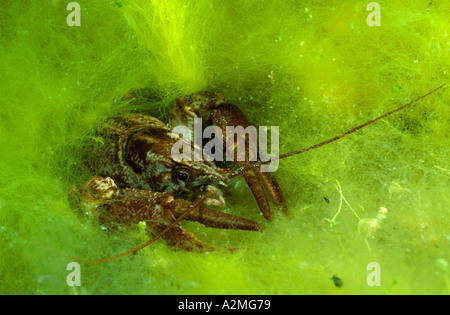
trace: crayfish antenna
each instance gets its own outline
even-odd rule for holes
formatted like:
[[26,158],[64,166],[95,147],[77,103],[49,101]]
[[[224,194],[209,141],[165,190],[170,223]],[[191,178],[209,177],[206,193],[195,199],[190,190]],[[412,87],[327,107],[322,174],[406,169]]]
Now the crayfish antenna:
[[445,86],[447,84],[443,84],[438,87],[424,95],[414,100],[409,103],[395,109],[380,116],[335,137],[303,149],[297,150],[283,154],[272,158],[267,161],[261,161],[253,163],[237,169],[231,172],[228,176],[228,178],[235,177],[249,170],[274,161],[278,160],[310,151],[331,143],[336,141],[355,132],[376,122],[387,117],[408,107],[416,103],[430,95],[434,93]]

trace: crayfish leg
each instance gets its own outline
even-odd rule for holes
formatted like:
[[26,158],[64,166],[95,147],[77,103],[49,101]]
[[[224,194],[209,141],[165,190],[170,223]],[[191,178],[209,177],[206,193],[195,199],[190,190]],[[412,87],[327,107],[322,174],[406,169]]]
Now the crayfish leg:
[[[207,227],[223,229],[248,230],[249,231],[262,231],[262,229],[258,223],[252,220],[247,219],[222,212],[206,208],[202,206],[198,206],[190,210],[184,218],[184,219],[201,223]],[[189,207],[191,203],[188,201],[181,199],[177,199],[169,204],[170,210],[176,218],[183,214]]]
[[188,231],[183,229],[180,225],[176,225],[171,228],[162,236],[165,240],[168,245],[177,247],[178,248],[189,251],[201,251],[214,250],[214,247],[203,242],[199,239],[192,233]]
[[[227,126],[240,126],[245,129],[251,126],[247,119],[238,107],[229,103],[224,103],[214,109],[212,116],[213,124],[221,128],[224,136],[223,143],[225,153],[229,150],[233,150],[236,164],[239,168],[247,166],[251,164],[250,159],[250,153],[252,150],[254,155],[255,148],[250,148],[250,144],[248,138],[251,135],[245,135],[245,139],[239,139],[234,145],[234,134],[227,135]],[[250,169],[242,174],[253,194],[263,216],[270,221],[271,213],[269,202],[264,190],[266,190],[271,199],[275,204],[283,213],[287,212],[285,201],[282,191],[274,175],[267,172],[263,172],[259,169]],[[236,154],[239,149],[244,144],[245,161],[239,161]],[[228,147],[230,141],[232,146]],[[228,140],[228,136],[233,137]]]

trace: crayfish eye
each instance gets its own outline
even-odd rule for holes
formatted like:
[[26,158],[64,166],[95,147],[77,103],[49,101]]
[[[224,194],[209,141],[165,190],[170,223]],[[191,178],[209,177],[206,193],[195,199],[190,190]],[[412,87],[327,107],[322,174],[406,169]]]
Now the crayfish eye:
[[186,181],[189,177],[189,173],[183,170],[179,170],[181,171],[178,171],[177,175],[178,179],[182,181]]

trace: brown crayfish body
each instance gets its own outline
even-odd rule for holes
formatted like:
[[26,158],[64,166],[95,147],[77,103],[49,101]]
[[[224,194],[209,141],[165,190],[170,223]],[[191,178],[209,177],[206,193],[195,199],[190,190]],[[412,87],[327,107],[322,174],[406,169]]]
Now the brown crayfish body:
[[[213,248],[199,240],[192,234],[182,229],[180,224],[175,222],[180,215],[190,209],[184,219],[197,221],[209,227],[228,229],[261,230],[259,224],[254,221],[209,209],[205,206],[223,206],[225,202],[220,187],[225,187],[228,180],[225,170],[218,168],[214,163],[203,158],[202,149],[189,140],[173,133],[168,126],[156,118],[141,114],[128,114],[115,117],[105,122],[97,134],[103,139],[101,143],[87,149],[89,168],[97,175],[81,188],[72,188],[82,208],[89,208],[102,223],[114,222],[122,224],[135,224],[144,220],[151,235],[166,230],[162,236],[169,244],[188,250],[194,249]],[[227,125],[249,125],[241,111],[235,106],[226,102],[221,93],[201,92],[177,100],[169,113],[171,126],[182,125],[192,128],[193,119],[198,117],[225,130]],[[270,219],[270,210],[265,189],[279,207],[284,208],[284,199],[280,189],[273,175],[256,170],[249,170],[244,175],[265,217]],[[173,158],[172,148],[178,141],[184,141],[192,150],[192,155],[198,157],[187,161]],[[249,160],[235,163],[239,166],[249,165]],[[198,204],[192,205],[197,200],[201,200],[204,205]]]

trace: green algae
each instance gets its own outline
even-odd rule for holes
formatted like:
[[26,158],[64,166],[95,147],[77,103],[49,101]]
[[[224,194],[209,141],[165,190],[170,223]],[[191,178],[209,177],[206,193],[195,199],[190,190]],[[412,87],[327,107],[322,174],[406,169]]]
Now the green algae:
[[[81,27],[68,27],[66,2],[57,0],[38,3],[23,1],[3,1],[0,5],[1,36],[0,133],[0,293],[5,294],[353,294],[449,294],[449,286],[449,118],[448,87],[396,115],[326,147],[281,161],[276,175],[286,195],[290,213],[286,216],[275,212],[272,222],[264,221],[242,180],[233,181],[227,194],[228,212],[261,222],[264,233],[212,230],[191,221],[183,225],[204,241],[219,246],[240,246],[242,250],[235,252],[188,253],[169,248],[161,241],[137,253],[102,264],[81,264],[81,287],[67,286],[67,264],[72,261],[60,253],[91,259],[105,258],[143,244],[149,239],[136,228],[110,234],[77,216],[70,208],[66,195],[70,185],[87,180],[81,165],[80,146],[94,136],[93,130],[105,118],[122,111],[143,111],[162,117],[174,98],[201,90],[222,91],[257,125],[280,126],[280,152],[286,152],[321,142],[410,101],[448,81],[450,50],[448,13],[450,8],[446,1],[381,2],[381,26],[367,26],[366,1],[241,1],[234,3],[226,1],[78,1],[81,8]],[[116,101],[131,88],[149,88],[154,97],[145,102],[125,104]],[[368,263],[377,262],[381,268],[381,286],[368,286]],[[337,288],[331,279],[336,273],[344,284]]]

